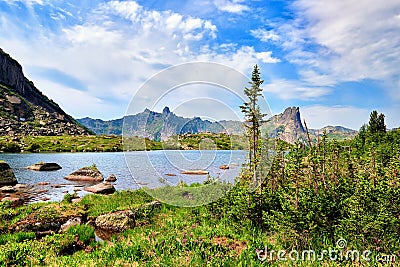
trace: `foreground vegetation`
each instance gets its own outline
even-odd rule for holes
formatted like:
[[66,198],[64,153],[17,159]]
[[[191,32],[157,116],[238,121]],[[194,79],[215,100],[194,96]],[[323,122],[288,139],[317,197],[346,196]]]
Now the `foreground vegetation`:
[[[248,190],[252,175],[246,171],[242,173],[240,181],[224,197],[213,203],[204,206],[187,208],[164,205],[149,212],[140,208],[145,204],[154,200],[142,190],[117,192],[109,196],[87,195],[78,203],[71,203],[69,198],[60,203],[38,203],[13,209],[8,202],[0,204],[0,266],[42,265],[57,266],[278,266],[349,266],[355,264],[373,266],[388,266],[399,261],[400,245],[400,144],[400,131],[373,131],[367,126],[354,140],[341,142],[329,141],[324,135],[315,146],[309,147],[302,144],[288,145],[284,143],[277,143],[277,153],[270,172],[257,190]],[[93,222],[97,216],[119,210],[133,210],[137,213],[136,227],[113,237],[110,242],[95,242]],[[48,222],[65,221],[67,217],[83,217],[83,225],[73,227],[65,233],[48,233],[44,237],[36,228],[21,227],[28,222],[32,225],[44,225]],[[353,258],[331,258],[327,254],[320,259],[301,261],[301,252],[312,250],[319,255],[330,249],[335,249],[336,256],[356,251],[368,251],[368,262],[360,256],[357,264]],[[280,259],[276,253],[264,258],[270,251],[299,251],[300,260]],[[183,195],[186,191],[184,183],[174,193]]]

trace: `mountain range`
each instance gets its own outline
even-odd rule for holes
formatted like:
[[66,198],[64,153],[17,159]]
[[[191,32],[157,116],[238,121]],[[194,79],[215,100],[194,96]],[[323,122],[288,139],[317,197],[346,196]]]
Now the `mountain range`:
[[[146,109],[142,112],[134,115],[128,115],[122,118],[113,120],[106,121],[99,119],[83,118],[77,120],[83,125],[90,129],[97,134],[112,135],[119,135],[123,134],[148,138],[157,141],[164,141],[174,135],[186,133],[205,133],[203,132],[234,134],[243,134],[245,130],[243,122],[230,120],[224,120],[213,122],[196,117],[192,118],[187,118],[179,116],[170,111],[169,107],[165,107],[161,113],[156,112]],[[299,107],[289,107],[282,113],[274,116],[261,125],[261,132],[268,133],[270,137],[278,138],[293,144],[296,140],[301,139],[305,140],[306,130],[300,118],[300,112]],[[321,129],[310,129],[309,133],[314,138],[326,131],[328,135],[340,139],[353,137],[357,131],[339,126],[328,126]]]

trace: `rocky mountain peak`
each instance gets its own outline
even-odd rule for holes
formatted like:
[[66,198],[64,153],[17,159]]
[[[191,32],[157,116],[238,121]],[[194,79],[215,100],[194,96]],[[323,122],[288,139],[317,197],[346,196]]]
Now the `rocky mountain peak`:
[[169,107],[165,107],[162,112],[164,116],[165,115],[166,116],[171,113]]
[[297,140],[301,139],[305,133],[305,129],[301,121],[299,107],[287,107],[284,112],[274,116],[265,123],[262,127],[266,133],[267,131],[271,137],[278,138],[290,143],[294,143]]
[[285,110],[282,114],[278,115],[278,120],[280,123],[281,124],[286,124],[293,123],[293,125],[295,128],[297,130],[301,132],[305,132],[305,128],[303,126],[302,121],[301,123],[300,112],[299,107],[289,107],[285,109]]

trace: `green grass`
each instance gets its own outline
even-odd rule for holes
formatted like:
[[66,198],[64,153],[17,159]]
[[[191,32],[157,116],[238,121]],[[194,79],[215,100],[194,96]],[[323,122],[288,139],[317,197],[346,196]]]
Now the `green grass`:
[[9,136],[0,136],[0,152],[4,152],[17,153],[22,151],[27,152],[113,152],[147,150],[174,149],[209,149],[228,150],[232,149],[236,150],[240,149],[244,149],[248,146],[243,136],[229,136],[225,134],[211,134],[206,133],[202,134],[189,134],[174,136],[164,142],[154,141],[146,138],[113,136],[96,135],[82,136],[18,136],[18,141]]
[[164,149],[175,149],[194,150],[202,149],[221,150],[242,150],[247,148],[247,141],[244,136],[236,135],[229,135],[222,133],[217,134],[215,133],[204,133],[192,134],[188,133],[170,137],[170,138],[162,143]]
[[113,194],[106,196],[104,196],[93,194],[85,196],[80,203],[80,204],[85,206],[87,209],[87,215],[90,216],[95,217],[99,215],[117,211],[122,210],[134,209],[145,203],[150,202],[154,199],[142,190],[137,190],[135,191],[117,191]]

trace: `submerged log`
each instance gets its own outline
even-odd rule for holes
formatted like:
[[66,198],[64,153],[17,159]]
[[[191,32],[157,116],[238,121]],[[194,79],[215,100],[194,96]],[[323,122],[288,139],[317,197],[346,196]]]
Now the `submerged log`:
[[181,174],[197,175],[205,175],[209,174],[209,172],[205,170],[185,170],[187,171],[182,171]]

